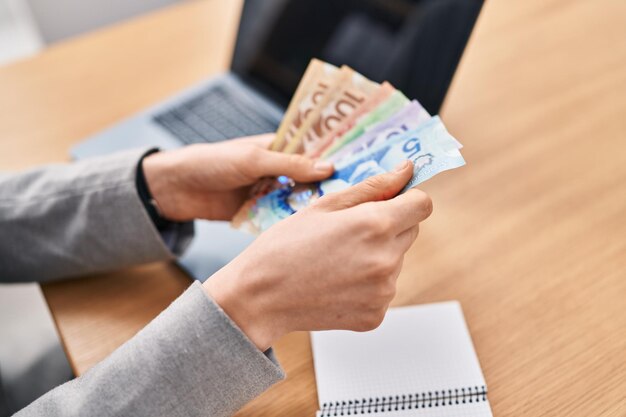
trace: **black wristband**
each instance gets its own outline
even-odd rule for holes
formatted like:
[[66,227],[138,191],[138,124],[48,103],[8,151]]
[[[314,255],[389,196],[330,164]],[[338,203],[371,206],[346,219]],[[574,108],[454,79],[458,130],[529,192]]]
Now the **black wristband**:
[[173,226],[175,223],[161,216],[157,208],[156,203],[150,191],[146,181],[143,166],[143,161],[147,156],[160,151],[157,149],[151,149],[139,160],[136,171],[136,188],[141,201],[155,226],[160,232]]

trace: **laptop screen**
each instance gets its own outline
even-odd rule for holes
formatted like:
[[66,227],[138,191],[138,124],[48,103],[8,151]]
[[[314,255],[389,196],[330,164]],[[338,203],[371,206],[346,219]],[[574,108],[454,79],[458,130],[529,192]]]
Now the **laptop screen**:
[[337,65],[348,65],[372,80],[380,81],[387,80],[411,98],[416,98],[433,114],[438,112],[484,0],[247,0],[244,4],[232,67],[235,73],[278,102],[286,106],[294,92],[303,73],[311,58],[316,57]]

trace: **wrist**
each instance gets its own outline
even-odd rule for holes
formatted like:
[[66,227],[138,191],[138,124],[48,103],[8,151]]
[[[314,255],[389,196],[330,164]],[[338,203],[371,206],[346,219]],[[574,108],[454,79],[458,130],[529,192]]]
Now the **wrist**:
[[215,274],[203,283],[203,289],[221,308],[259,350],[265,351],[271,347],[275,341],[287,332],[282,319],[272,307],[272,303],[264,297],[266,292],[252,284],[253,280],[242,279],[241,275],[232,273],[227,266]]
[[177,158],[173,157],[172,152],[156,152],[144,158],[142,165],[146,183],[162,217],[172,221],[187,221],[192,219],[185,217],[181,209],[184,198],[182,195],[182,187],[179,183],[180,173],[180,167]]

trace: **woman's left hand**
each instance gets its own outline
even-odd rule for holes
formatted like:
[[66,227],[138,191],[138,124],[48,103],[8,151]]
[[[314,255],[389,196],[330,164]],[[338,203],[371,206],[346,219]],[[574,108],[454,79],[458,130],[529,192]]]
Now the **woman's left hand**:
[[333,167],[331,163],[311,159],[301,155],[283,153],[267,150],[275,134],[265,134],[210,144],[196,144],[174,150],[155,153],[145,158],[143,162],[144,173],[149,188],[160,209],[162,216],[173,221],[186,221],[198,218],[213,220],[230,220],[248,197],[250,186],[263,177],[284,175],[300,182],[312,182],[325,179],[333,173]]

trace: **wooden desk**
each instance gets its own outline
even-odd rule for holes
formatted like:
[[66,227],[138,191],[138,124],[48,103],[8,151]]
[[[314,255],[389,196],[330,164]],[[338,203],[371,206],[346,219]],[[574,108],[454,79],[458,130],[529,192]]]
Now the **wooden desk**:
[[[526,0],[488,0],[441,113],[451,131],[465,144],[466,168],[437,177],[423,186],[434,197],[435,213],[423,226],[421,236],[408,255],[399,281],[396,305],[455,299],[461,300],[490,391],[489,397],[495,415],[626,415],[626,142],[626,2],[619,0]],[[0,69],[0,166],[15,168],[67,158],[67,148],[77,140],[227,65],[239,5],[231,2],[212,0],[183,5],[54,47],[35,58]],[[152,265],[118,273],[43,286],[44,291],[74,369],[79,375],[130,337],[180,293],[190,282],[171,265]],[[243,409],[239,415],[311,415],[316,409],[316,393],[308,336],[300,332],[283,338],[275,347],[289,377]]]

